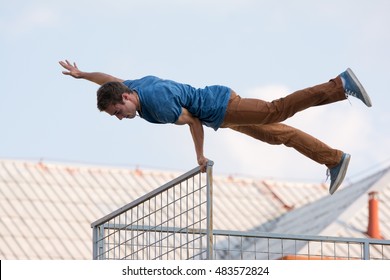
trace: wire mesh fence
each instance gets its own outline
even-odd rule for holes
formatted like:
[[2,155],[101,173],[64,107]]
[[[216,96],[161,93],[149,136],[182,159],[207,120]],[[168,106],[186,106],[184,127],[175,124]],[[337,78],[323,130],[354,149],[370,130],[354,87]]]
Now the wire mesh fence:
[[254,232],[244,232],[213,230],[214,238],[213,259],[242,260],[273,260],[277,259],[290,260],[375,260],[386,260],[390,259],[390,241],[364,238],[352,238],[320,236],[297,235]]
[[336,260],[378,259],[385,260],[390,259],[390,241],[364,238],[349,238],[251,232],[244,232],[220,230],[213,230],[212,200],[212,169],[213,163],[209,161],[206,173],[201,173],[198,167],[192,170],[110,214],[92,223],[93,233],[93,259],[116,260],[124,259],[137,260],[183,260],[187,259],[198,260],[210,259],[243,260],[307,259]]
[[158,259],[162,260],[179,259],[207,259],[211,257],[212,239],[212,162],[208,162],[206,173],[201,173],[198,167],[131,203],[106,216],[92,224],[93,232],[93,259]]

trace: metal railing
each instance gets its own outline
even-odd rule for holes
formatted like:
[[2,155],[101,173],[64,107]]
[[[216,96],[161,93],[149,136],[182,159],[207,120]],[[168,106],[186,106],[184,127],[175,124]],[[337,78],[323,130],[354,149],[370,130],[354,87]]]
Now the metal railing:
[[390,240],[383,240],[364,238],[347,238],[341,237],[319,236],[284,234],[257,232],[246,232],[219,230],[213,230],[214,238],[213,259],[226,259],[231,260],[235,259],[244,260],[257,260],[255,259],[268,260],[282,259],[291,260],[366,260],[375,259],[386,260],[390,260]]
[[192,170],[110,214],[92,223],[93,233],[93,259],[168,259],[212,259],[212,227],[212,171],[213,161],[208,161],[206,173],[201,173],[199,166]]
[[346,260],[367,259],[390,259],[390,240],[381,240],[365,238],[350,238],[269,233],[259,232],[245,232],[221,230],[213,230],[212,199],[213,201],[212,170],[213,163],[209,161],[206,173],[201,173],[199,167],[194,169],[112,213],[92,223],[93,233],[93,259],[171,260],[180,259],[230,259],[248,260],[301,259],[341,259]]

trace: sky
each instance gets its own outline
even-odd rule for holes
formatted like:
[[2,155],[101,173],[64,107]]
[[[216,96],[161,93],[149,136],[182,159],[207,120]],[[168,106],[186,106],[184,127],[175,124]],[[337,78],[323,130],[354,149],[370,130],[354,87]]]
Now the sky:
[[[390,66],[390,1],[340,0],[315,1],[305,0],[287,1],[237,0],[170,0],[163,1],[133,0],[0,1],[1,96],[0,109],[0,159],[10,159],[151,169],[184,172],[198,165],[189,128],[185,126],[151,124],[140,118],[120,121],[96,109],[96,84],[62,75],[58,61],[67,59],[78,64],[80,70],[104,72],[123,79],[137,79],[149,74],[198,87],[217,84],[229,86],[243,97],[253,97],[270,101],[301,89],[328,81],[350,66],[371,96],[373,107],[369,108],[355,98],[325,106],[311,108],[297,114],[284,122],[311,134],[329,145],[352,155],[346,182],[353,182],[363,176],[390,165],[389,95]],[[283,146],[272,146],[228,129],[213,130],[205,126],[205,156],[214,161],[214,174],[319,183],[326,182],[326,167],[308,159],[294,150]]]

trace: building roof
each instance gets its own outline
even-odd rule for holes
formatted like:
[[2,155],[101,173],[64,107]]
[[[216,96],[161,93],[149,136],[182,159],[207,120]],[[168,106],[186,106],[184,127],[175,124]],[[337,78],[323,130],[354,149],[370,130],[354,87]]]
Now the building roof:
[[[179,172],[167,172],[159,170],[147,170],[55,163],[48,163],[17,160],[0,160],[0,250],[0,259],[92,259],[92,236],[91,223],[179,176]],[[264,231],[268,232],[353,237],[366,237],[368,214],[367,210],[368,192],[375,190],[379,192],[381,202],[388,201],[390,194],[390,169],[388,168],[357,183],[342,188],[331,197],[328,193],[328,186],[324,184],[294,183],[248,178],[236,178],[214,175],[214,207],[214,229],[241,231]],[[390,238],[390,206],[386,203],[380,203],[380,211],[381,233],[384,238]]]
[[[366,234],[368,218],[368,198],[367,194],[374,191],[379,193],[384,203],[390,192],[390,168],[387,168],[358,182],[341,189],[332,196],[328,195],[305,205],[295,210],[284,214],[277,219],[270,221],[269,231],[296,234],[305,234],[331,236],[356,237],[367,238]],[[381,204],[382,223],[382,227],[385,233],[390,233],[389,223],[390,221],[385,214],[390,212],[390,205],[386,203]]]

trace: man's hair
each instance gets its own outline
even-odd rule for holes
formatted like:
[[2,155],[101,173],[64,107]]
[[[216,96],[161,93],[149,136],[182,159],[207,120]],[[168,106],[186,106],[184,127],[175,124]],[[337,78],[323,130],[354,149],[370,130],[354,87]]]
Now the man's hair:
[[122,93],[132,93],[132,90],[131,90],[122,83],[120,82],[107,82],[100,87],[97,92],[97,108],[101,111],[105,111],[110,105],[114,105],[120,103],[124,104],[123,103]]

